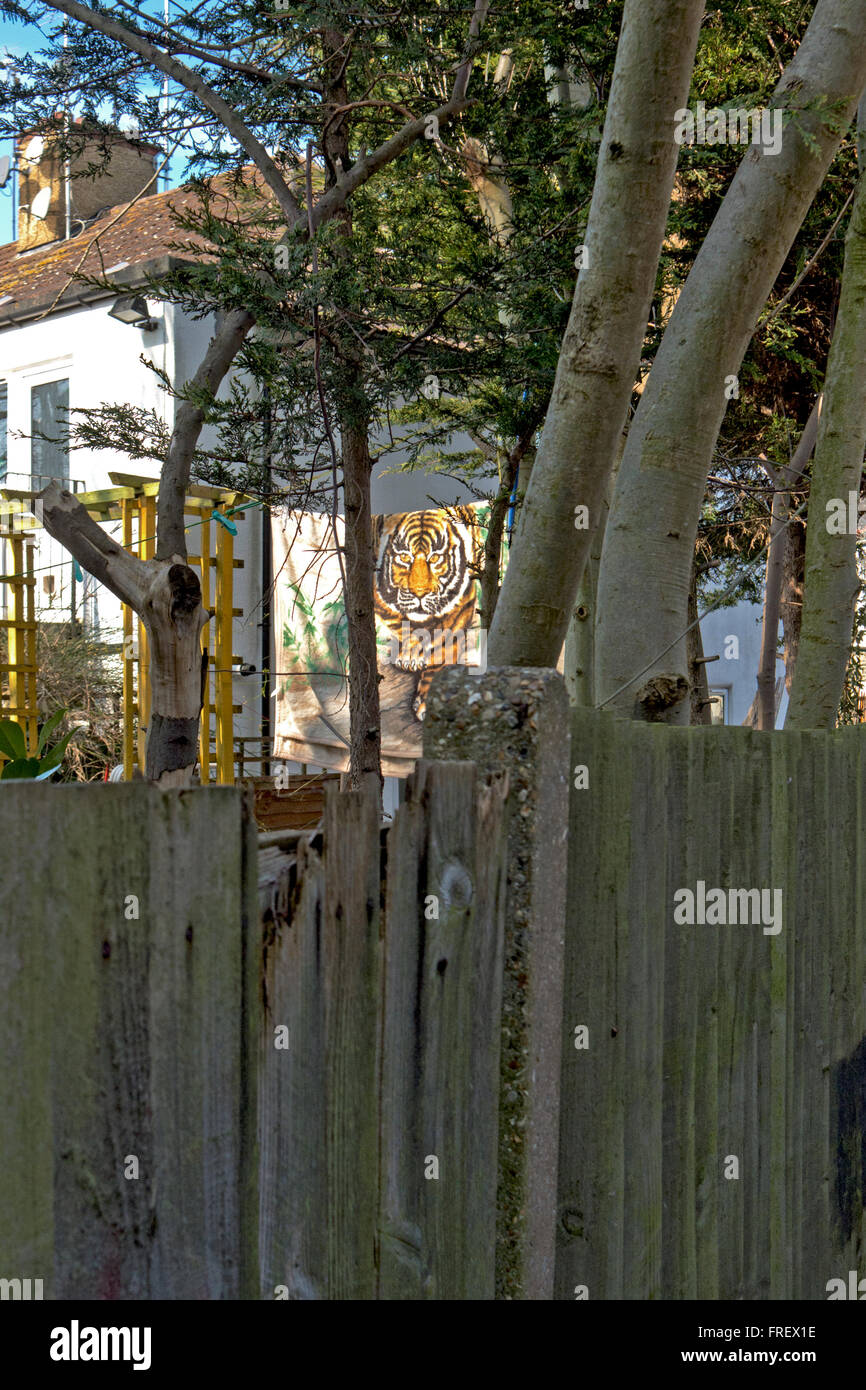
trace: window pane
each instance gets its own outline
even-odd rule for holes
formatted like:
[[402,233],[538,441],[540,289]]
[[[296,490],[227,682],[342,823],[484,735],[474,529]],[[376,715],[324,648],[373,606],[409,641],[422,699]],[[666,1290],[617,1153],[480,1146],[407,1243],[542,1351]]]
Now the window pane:
[[[68,380],[61,380],[32,387],[31,394],[31,470],[32,474],[31,485],[34,490],[41,490],[52,477],[66,484],[69,480],[68,453],[68,419],[69,389]],[[39,431],[47,435],[47,440],[37,436]]]
[[0,479],[6,478],[7,470],[7,386],[6,382],[0,382]]
[[727,708],[728,692],[724,689],[709,689],[711,724],[727,724]]

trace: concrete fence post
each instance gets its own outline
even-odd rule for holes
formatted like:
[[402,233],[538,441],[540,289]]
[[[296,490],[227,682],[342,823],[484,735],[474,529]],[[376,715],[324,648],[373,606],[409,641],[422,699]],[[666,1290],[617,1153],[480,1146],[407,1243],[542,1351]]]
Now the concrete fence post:
[[471,760],[482,773],[508,771],[508,877],[503,995],[497,1214],[496,1298],[546,1300],[553,1298],[562,1031],[562,1002],[570,752],[569,706],[564,681],[553,669],[499,668],[481,674],[453,665],[435,676],[428,699],[424,730],[424,756],[429,759]]

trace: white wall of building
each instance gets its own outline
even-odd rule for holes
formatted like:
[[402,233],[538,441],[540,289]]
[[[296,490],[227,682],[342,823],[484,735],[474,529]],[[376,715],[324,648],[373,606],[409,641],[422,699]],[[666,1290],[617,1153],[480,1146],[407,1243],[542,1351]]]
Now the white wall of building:
[[[701,620],[701,633],[705,656],[719,655],[720,659],[706,666],[710,690],[723,690],[726,695],[726,723],[739,725],[743,723],[756,692],[761,642],[762,606],[757,604],[743,602],[734,606],[715,610]],[[779,728],[783,727],[788,699],[784,689],[777,724]],[[778,658],[776,668],[777,679],[785,677],[784,661]]]

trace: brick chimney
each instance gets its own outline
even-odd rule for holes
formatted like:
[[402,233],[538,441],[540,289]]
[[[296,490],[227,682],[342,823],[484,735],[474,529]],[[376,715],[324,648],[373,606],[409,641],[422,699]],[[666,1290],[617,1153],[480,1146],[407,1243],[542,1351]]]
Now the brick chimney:
[[[128,201],[143,189],[153,175],[158,148],[118,133],[108,135],[99,133],[77,145],[77,152],[70,158],[71,236],[81,231],[81,223],[92,218],[102,209]],[[18,176],[18,243],[21,250],[64,239],[66,235],[66,187],[64,162],[59,156],[56,126],[25,132],[16,141]],[[106,143],[110,144],[110,160],[95,177],[82,177],[89,166],[102,162]],[[34,201],[44,217],[34,216],[31,211]],[[157,192],[155,180],[147,192]],[[46,209],[44,192],[50,190]]]

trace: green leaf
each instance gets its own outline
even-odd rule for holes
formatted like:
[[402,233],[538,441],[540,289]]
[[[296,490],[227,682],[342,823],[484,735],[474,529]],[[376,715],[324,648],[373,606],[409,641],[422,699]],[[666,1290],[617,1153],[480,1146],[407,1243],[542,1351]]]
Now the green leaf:
[[41,760],[38,770],[43,772],[58,766],[61,762],[67,746],[75,731],[71,729]]
[[38,742],[37,755],[41,755],[45,749],[48,739],[67,712],[65,709],[60,709],[46,721],[40,732]]
[[12,780],[35,779],[41,770],[39,761],[34,758],[22,758],[10,762],[5,765],[0,776],[3,780]]
[[2,720],[0,724],[0,750],[7,756],[13,759],[26,759],[28,755],[23,731],[18,724],[11,720]]

